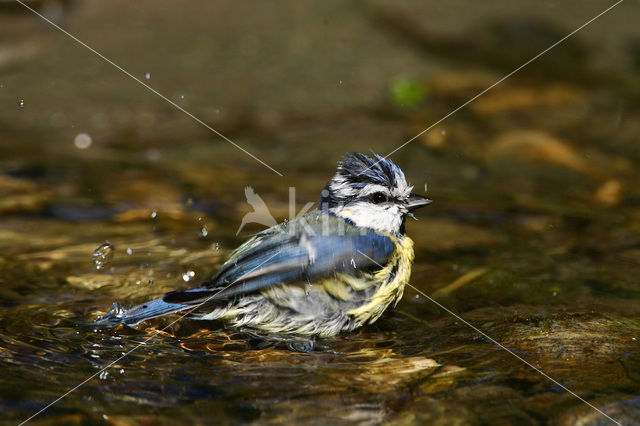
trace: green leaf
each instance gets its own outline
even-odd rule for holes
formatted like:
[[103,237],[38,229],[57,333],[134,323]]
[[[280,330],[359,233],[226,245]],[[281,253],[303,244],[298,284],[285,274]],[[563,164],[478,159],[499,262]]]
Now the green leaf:
[[392,82],[390,90],[392,101],[396,106],[407,108],[412,108],[417,106],[422,103],[426,96],[426,90],[425,86],[410,79],[405,77],[398,77]]

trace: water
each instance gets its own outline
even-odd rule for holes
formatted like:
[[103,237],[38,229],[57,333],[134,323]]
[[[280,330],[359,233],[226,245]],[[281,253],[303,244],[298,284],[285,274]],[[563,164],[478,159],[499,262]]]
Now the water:
[[92,143],[92,139],[91,136],[85,133],[79,133],[74,139],[74,145],[79,149],[86,149],[90,147]]
[[99,270],[104,268],[113,258],[114,251],[114,247],[110,242],[105,242],[96,248],[93,253],[93,261],[95,268]]
[[[24,420],[93,374],[97,376],[36,418],[46,423],[226,423],[445,424],[605,424],[602,416],[408,287],[398,306],[356,332],[312,342],[265,339],[216,323],[166,317],[133,327],[99,328],[92,322],[107,311],[150,300],[172,290],[193,287],[214,274],[233,249],[263,227],[250,223],[235,235],[249,207],[243,189],[251,185],[279,221],[289,216],[288,187],[296,187],[297,208],[315,200],[347,150],[387,154],[534,55],[528,46],[549,45],[600,11],[598,5],[515,3],[510,11],[518,16],[542,15],[547,25],[493,21],[504,14],[477,3],[448,3],[446,10],[423,3],[384,6],[373,1],[356,8],[330,3],[284,8],[277,14],[265,5],[156,6],[144,2],[126,13],[115,3],[64,3],[65,26],[135,74],[161,68],[153,86],[259,157],[286,175],[278,176],[71,41],[27,15],[0,13],[0,29],[9,59],[0,58],[0,100],[9,105],[0,116],[0,419],[10,425]],[[637,58],[628,47],[632,44],[637,12],[632,5],[584,29],[583,34],[441,123],[391,156],[419,191],[435,201],[406,223],[416,251],[411,284],[624,424],[638,423],[640,416],[640,215]],[[402,95],[415,106],[394,104],[393,83],[400,75],[407,80]],[[75,141],[82,133],[92,140],[83,150]],[[431,35],[418,42],[414,26]],[[16,108],[16,99],[27,99],[29,108]],[[101,22],[121,22],[121,26],[95,25]]]

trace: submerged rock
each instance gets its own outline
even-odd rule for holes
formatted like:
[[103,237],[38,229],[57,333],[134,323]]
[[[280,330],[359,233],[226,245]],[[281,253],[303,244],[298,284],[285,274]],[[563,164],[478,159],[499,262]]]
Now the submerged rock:
[[514,111],[525,110],[544,107],[549,108],[557,108],[566,106],[577,105],[583,100],[583,96],[578,90],[566,85],[556,85],[549,87],[527,87],[523,86],[498,88],[494,91],[489,92],[470,105],[471,110],[480,114],[496,114]]
[[0,214],[38,211],[45,207],[53,197],[53,193],[32,181],[22,179],[18,179],[5,175],[0,175]]
[[594,195],[594,201],[601,205],[608,206],[612,206],[617,205],[620,201],[622,194],[623,190],[623,186],[621,182],[616,179],[609,179],[602,184],[596,191]]
[[458,99],[468,99],[490,86],[500,79],[500,75],[484,71],[474,70],[453,70],[435,76],[432,80],[430,86],[434,96],[438,97]]
[[567,143],[546,132],[534,130],[509,131],[499,135],[488,147],[487,156],[490,160],[500,158],[512,158],[524,161],[552,164],[582,173],[588,174],[594,171],[594,167],[582,156]]
[[[598,408],[616,421],[624,425],[629,425],[640,424],[640,395],[637,398],[625,399],[605,404],[597,405]],[[594,410],[589,407],[585,406],[570,411],[562,415],[559,420],[555,423],[560,426],[593,426],[608,425],[612,423],[600,413]]]
[[640,325],[636,322],[629,319],[619,319],[596,313],[575,313],[573,314],[560,314],[522,318],[517,316],[508,330],[504,332],[505,336],[501,341],[506,347],[535,354],[537,361],[545,363],[552,363],[559,362],[568,367],[575,363],[580,363],[581,368],[593,363],[600,363],[604,360],[611,360],[622,356],[629,351],[640,351]]

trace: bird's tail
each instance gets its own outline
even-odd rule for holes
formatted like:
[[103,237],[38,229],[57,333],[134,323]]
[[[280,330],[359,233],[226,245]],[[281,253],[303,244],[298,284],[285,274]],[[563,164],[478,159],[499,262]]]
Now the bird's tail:
[[185,310],[194,306],[189,304],[166,303],[161,297],[142,304],[126,308],[122,308],[118,302],[114,302],[112,309],[103,317],[96,320],[96,324],[114,325],[119,323],[123,323],[129,325],[135,325],[146,320]]

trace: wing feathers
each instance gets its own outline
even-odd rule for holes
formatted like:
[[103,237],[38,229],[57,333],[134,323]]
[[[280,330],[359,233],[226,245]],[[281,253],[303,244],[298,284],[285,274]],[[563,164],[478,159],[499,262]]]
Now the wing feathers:
[[[168,303],[200,303],[208,299],[219,300],[258,291],[282,284],[305,282],[334,276],[338,274],[356,275],[358,271],[379,270],[380,266],[385,264],[395,247],[391,237],[379,234],[372,230],[364,230],[340,223],[342,234],[322,235],[319,231],[316,236],[298,225],[295,233],[288,233],[285,228],[260,234],[240,247],[222,267],[212,281],[206,284],[206,288],[168,293],[162,300]],[[332,218],[334,226],[341,219]]]

